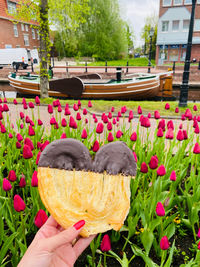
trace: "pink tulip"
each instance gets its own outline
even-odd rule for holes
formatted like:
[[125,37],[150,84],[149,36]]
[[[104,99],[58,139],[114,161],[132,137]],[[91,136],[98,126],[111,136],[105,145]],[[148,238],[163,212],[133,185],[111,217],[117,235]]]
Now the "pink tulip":
[[62,118],[61,123],[62,127],[66,127],[67,126],[67,122],[65,118]]
[[24,211],[26,207],[26,206],[23,200],[19,195],[15,195],[14,198],[14,208],[17,212]]
[[87,139],[87,132],[85,128],[84,128],[82,132],[81,137],[83,139]]
[[200,154],[200,145],[197,143],[196,142],[193,150],[194,155],[195,154]]
[[64,139],[68,137],[67,136],[66,133],[62,133],[60,139]]
[[193,108],[194,111],[197,111],[198,110],[196,105],[194,105]]
[[37,155],[36,161],[36,165],[38,165],[39,159],[40,159],[41,151],[39,151]]
[[15,171],[14,170],[10,170],[8,176],[8,180],[12,182],[16,181],[17,177]]
[[113,113],[115,109],[114,107],[111,107],[111,112]]
[[103,123],[98,123],[96,129],[96,133],[101,134],[102,133],[104,128]]
[[168,110],[170,109],[170,107],[169,103],[166,103],[165,105],[165,109]]
[[164,166],[165,165],[160,165],[157,170],[157,175],[160,176],[164,176],[166,174],[166,170]]
[[165,210],[161,202],[158,202],[156,208],[156,212],[157,216],[163,217],[164,215],[165,217]]
[[28,145],[24,145],[23,150],[23,155],[24,159],[29,159],[33,157],[33,154],[29,146]]
[[166,134],[166,139],[170,139],[170,140],[174,138],[174,134],[172,129],[170,128],[169,128]]
[[163,250],[167,250],[170,246],[167,236],[163,236],[161,239],[160,244],[160,248]]
[[53,109],[52,105],[48,104],[48,113],[51,114],[53,113]]
[[71,115],[71,113],[69,109],[70,108],[65,108],[65,114],[64,112],[65,116],[67,116]]
[[142,110],[141,106],[138,106],[137,111],[138,114],[142,114]]
[[29,108],[34,108],[34,103],[33,102],[29,102],[28,106],[29,104]]
[[133,132],[130,138],[131,141],[136,141],[137,139],[137,133],[135,132]]
[[90,100],[88,102],[88,107],[91,108],[92,106],[92,104]]
[[50,142],[47,140],[42,144],[41,144],[40,148],[41,152],[43,151]]
[[34,136],[35,134],[35,132],[31,125],[29,125],[28,135],[30,136]]
[[184,136],[182,130],[178,130],[177,137],[175,138],[179,141],[180,141],[184,140]]
[[6,191],[6,192],[11,190],[12,188],[12,186],[10,182],[8,182],[10,181],[5,178],[3,178],[3,190]]
[[3,110],[4,112],[8,112],[9,110],[8,105],[6,104],[3,105]]
[[124,133],[120,130],[118,130],[116,134],[116,138],[120,138],[123,134]]
[[107,142],[112,142],[114,140],[113,136],[111,132],[109,132],[107,140],[109,141]]
[[19,149],[21,148],[21,146],[20,142],[17,141],[16,144],[16,148]]
[[87,109],[85,107],[83,110],[83,115],[87,115]]
[[37,95],[35,98],[35,101],[36,105],[40,105],[40,99]]
[[157,156],[152,156],[149,163],[149,167],[152,169],[156,169],[158,166],[158,160]]
[[39,228],[43,226],[47,220],[48,218],[48,217],[45,211],[41,209],[37,212],[35,219],[34,220],[35,225]]
[[99,147],[99,142],[96,140],[94,143],[92,148],[93,152],[97,152],[99,150],[100,146]]
[[112,123],[110,122],[108,122],[107,126],[107,130],[110,131],[112,131]]
[[144,162],[142,162],[140,170],[140,172],[144,173],[148,173],[148,167],[146,163]]
[[200,238],[200,227],[198,231],[197,237]]
[[76,120],[79,120],[77,121],[81,120],[81,115],[78,111],[76,115]]
[[100,247],[102,252],[106,252],[110,250],[111,250],[111,244],[109,236],[107,234],[105,235],[104,236],[101,243]]
[[161,119],[158,124],[158,129],[161,128],[162,128],[163,131],[165,131],[165,120],[163,119]]
[[179,108],[177,106],[175,109],[175,113],[179,113]]
[[172,181],[176,181],[176,172],[174,170],[171,172],[170,179]]
[[174,130],[174,125],[172,120],[169,120],[167,124],[167,128],[170,129]]
[[6,133],[7,132],[5,127],[2,123],[1,128],[1,133]]
[[108,114],[108,118],[111,119],[112,119],[112,113],[110,111]]
[[184,140],[188,139],[187,131],[185,130],[183,130],[183,132]]
[[31,186],[34,187],[38,187],[38,180],[37,175],[37,171],[34,171],[32,177],[31,182]]
[[162,128],[159,128],[157,132],[157,137],[163,137],[164,133],[163,135],[163,131]]
[[32,140],[31,139],[27,137],[26,139],[25,137],[24,144],[25,144],[29,146],[31,150],[34,150],[34,146]]
[[21,177],[19,184],[19,187],[24,188],[26,185],[25,177]]

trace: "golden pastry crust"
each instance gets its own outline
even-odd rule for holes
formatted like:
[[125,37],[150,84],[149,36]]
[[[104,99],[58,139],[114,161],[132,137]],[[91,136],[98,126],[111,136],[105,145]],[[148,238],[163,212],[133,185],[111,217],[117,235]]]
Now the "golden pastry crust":
[[55,219],[63,228],[67,228],[80,220],[85,219],[86,223],[80,234],[84,237],[87,237],[92,234],[95,234],[107,231],[111,229],[118,230],[122,227],[130,208],[130,176],[116,175],[110,175],[106,173],[98,173],[82,171],[70,171],[53,168],[43,167],[38,167],[38,187],[41,198],[46,208]]

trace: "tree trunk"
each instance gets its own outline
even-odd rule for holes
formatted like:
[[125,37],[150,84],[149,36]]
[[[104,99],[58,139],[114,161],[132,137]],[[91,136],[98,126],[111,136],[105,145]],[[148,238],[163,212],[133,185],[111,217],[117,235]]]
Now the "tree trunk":
[[48,96],[49,83],[48,78],[48,69],[49,53],[50,47],[49,32],[48,13],[48,0],[40,0],[40,54],[40,94],[41,98],[47,98]]

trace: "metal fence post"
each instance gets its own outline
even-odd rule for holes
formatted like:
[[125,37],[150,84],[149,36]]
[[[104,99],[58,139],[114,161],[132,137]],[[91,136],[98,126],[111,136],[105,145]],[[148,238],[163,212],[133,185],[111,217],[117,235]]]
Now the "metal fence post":
[[85,72],[87,72],[87,62],[85,62],[85,67],[86,65]]
[[107,74],[107,60],[105,63],[105,71]]
[[129,63],[127,60],[127,66],[126,73],[128,73],[128,69]]
[[176,62],[174,60],[173,65],[173,74],[175,74],[175,66]]
[[66,71],[68,74],[68,62],[66,62]]

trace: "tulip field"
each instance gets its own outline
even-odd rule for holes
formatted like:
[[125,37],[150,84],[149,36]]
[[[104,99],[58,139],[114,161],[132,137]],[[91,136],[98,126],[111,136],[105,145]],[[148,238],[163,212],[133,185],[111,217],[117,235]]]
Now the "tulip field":
[[[152,110],[149,114],[144,113],[141,106],[137,106],[136,112],[124,106],[118,108],[112,107],[109,112],[96,115],[93,111],[96,102],[88,101],[87,106],[83,107],[81,101],[75,100],[73,105],[69,105],[66,100],[64,105],[58,100],[52,100],[51,104],[45,105],[40,105],[40,100],[37,96],[33,102],[28,99],[23,98],[19,104],[17,98],[8,103],[6,99],[0,99],[0,240],[0,266],[17,266],[38,229],[45,223],[49,215],[40,198],[38,190],[37,166],[41,153],[48,144],[54,140],[62,138],[74,138],[80,140],[89,149],[92,158],[102,145],[110,142],[119,141],[124,141],[132,151],[137,162],[137,175],[131,181],[131,189],[130,210],[122,228],[117,233],[113,230],[98,235],[77,261],[75,266],[103,267],[108,266],[166,266],[200,266],[200,196],[200,113],[197,106],[193,105],[192,109],[186,109],[181,113],[177,105],[173,115],[179,118],[164,118],[160,116],[161,110]],[[171,110],[170,103],[165,103],[165,110]]]

